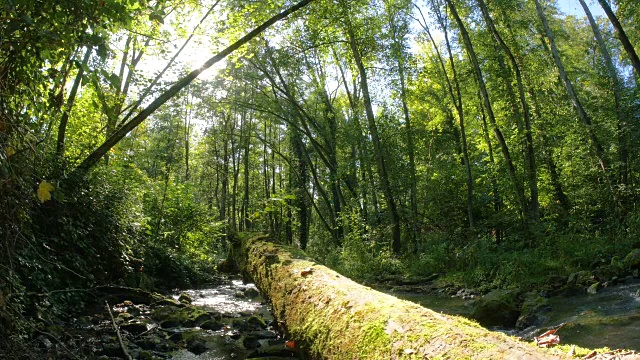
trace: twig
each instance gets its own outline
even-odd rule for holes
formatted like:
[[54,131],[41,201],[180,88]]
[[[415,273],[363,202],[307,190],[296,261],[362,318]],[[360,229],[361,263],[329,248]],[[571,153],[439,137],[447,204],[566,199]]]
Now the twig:
[[153,326],[149,329],[135,336],[134,339],[136,339],[141,337],[149,333],[150,332],[155,330],[159,328],[159,326],[157,325],[155,326]]
[[115,331],[121,348],[124,355],[128,360],[132,360],[132,358],[128,352],[124,344],[118,327],[115,322],[109,303],[105,300],[106,307],[109,313]]

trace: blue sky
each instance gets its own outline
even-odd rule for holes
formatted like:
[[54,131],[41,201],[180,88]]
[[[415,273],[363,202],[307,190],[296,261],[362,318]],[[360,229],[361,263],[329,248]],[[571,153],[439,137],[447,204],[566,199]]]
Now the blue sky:
[[[581,17],[585,16],[582,8],[578,0],[558,0],[557,3],[561,11],[567,14],[576,16]],[[600,6],[597,1],[585,0],[588,6],[594,16],[605,16],[604,12]]]

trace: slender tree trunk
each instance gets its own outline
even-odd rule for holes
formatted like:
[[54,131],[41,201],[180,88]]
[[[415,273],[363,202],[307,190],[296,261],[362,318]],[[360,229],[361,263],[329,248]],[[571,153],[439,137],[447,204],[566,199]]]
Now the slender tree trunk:
[[251,231],[251,222],[249,218],[250,190],[250,173],[249,169],[250,163],[250,137],[249,132],[251,129],[251,118],[249,118],[247,126],[247,130],[245,130],[244,136],[244,140],[243,173],[243,177],[244,193],[243,198],[242,217],[243,231]]
[[[222,157],[221,191],[219,207],[219,221],[227,221],[227,211],[229,176],[229,163],[228,134],[225,134],[224,136],[222,153],[223,159]],[[225,120],[227,123],[231,121],[231,114],[228,114]]]
[[483,137],[488,150],[490,169],[490,179],[492,195],[493,207],[494,213],[498,215],[498,220],[494,221],[495,225],[493,234],[496,240],[496,245],[501,243],[503,234],[502,227],[500,220],[500,213],[503,205],[499,190],[497,178],[497,166],[494,155],[493,148],[490,137],[490,133],[486,118],[486,113],[482,104],[481,95],[478,94],[480,106],[482,125],[483,133]]
[[[549,145],[549,141],[543,130],[542,132],[542,147],[544,160],[549,171],[552,185],[554,190],[554,197],[557,204],[567,213],[570,209],[570,202],[563,189],[562,183],[560,179],[560,175],[553,157],[553,147]],[[529,93],[532,100],[534,112],[537,119],[542,119],[542,115],[540,111],[540,106],[536,96],[532,89],[529,89]]]
[[526,214],[527,209],[523,186],[518,176],[510,154],[509,148],[503,135],[497,124],[482,72],[476,54],[465,26],[458,14],[454,4],[451,0],[446,0],[449,8],[460,30],[464,44],[471,61],[478,83],[487,115],[500,145],[507,167],[508,172],[513,184],[519,206],[522,213]]
[[187,93],[185,98],[186,100],[185,108],[186,108],[185,114],[184,125],[185,132],[184,136],[185,158],[185,181],[189,181],[190,175],[190,147],[191,125],[191,114],[192,110],[189,104],[189,94]]
[[583,107],[577,94],[574,89],[572,84],[566,73],[564,66],[560,58],[553,34],[548,24],[547,19],[539,0],[534,0],[535,2],[538,15],[542,23],[551,47],[551,52],[561,79],[564,83],[574,108],[585,127],[603,173],[603,176],[608,184],[614,200],[617,200],[616,193],[609,175],[605,155],[605,151],[595,133],[591,119]]
[[[504,41],[495,26],[489,12],[486,4],[484,0],[477,0],[485,20],[494,37],[507,56],[509,60],[517,81],[518,95],[522,112],[516,111],[519,116],[521,115],[524,121],[525,141],[525,165],[529,186],[530,195],[529,208],[529,213],[530,217],[534,222],[539,220],[539,214],[540,210],[537,179],[537,174],[532,132],[530,110],[526,98],[523,79],[519,65],[511,50]],[[510,81],[506,81],[507,85],[510,92],[513,93]]]
[[624,48],[627,53],[634,68],[637,76],[640,77],[640,59],[637,54],[634,48],[626,34],[621,24],[613,11],[609,5],[606,0],[598,0],[598,1],[605,12],[607,16],[611,22],[615,30],[617,36],[623,45]]
[[389,179],[383,152],[382,143],[378,132],[368,87],[368,82],[365,68],[356,41],[355,34],[350,24],[347,30],[348,34],[348,40],[354,57],[354,61],[358,69],[363,96],[364,104],[370,132],[372,138],[377,167],[386,203],[392,219],[392,236],[391,247],[394,254],[400,254],[402,245],[401,240],[401,231],[400,218]]
[[619,181],[621,185],[628,185],[628,180],[629,159],[628,148],[628,131],[624,113],[622,107],[622,87],[620,83],[619,76],[608,49],[602,36],[598,25],[584,0],[579,0],[589,22],[601,52],[612,85],[612,89],[614,97],[614,103],[618,124],[618,156],[620,164],[619,177]]
[[180,79],[153,101],[144,109],[130,120],[115,131],[107,140],[84,159],[75,169],[73,173],[83,174],[100,161],[103,156],[123,138],[151,115],[156,110],[170,99],[174,97],[179,91],[191,83],[204,71],[220,61],[277,22],[285,18],[289,15],[306,6],[314,0],[303,0],[272,17],[220,52],[206,61],[204,64],[197,69],[192,71],[186,76]]
[[73,84],[68,97],[66,107],[62,115],[58,128],[56,150],[56,155],[59,159],[63,158],[65,150],[65,144],[66,128],[68,123],[69,115],[71,111],[84,74],[84,70],[92,53],[92,47],[88,47],[85,53]]
[[405,82],[405,64],[404,53],[402,49],[404,40],[397,32],[398,26],[396,25],[392,14],[389,14],[389,25],[392,33],[393,49],[396,51],[392,51],[398,67],[398,74],[400,82],[400,97],[405,125],[406,131],[407,149],[409,164],[410,203],[411,211],[411,229],[410,234],[412,246],[415,244],[419,229],[419,216],[418,211],[417,188],[414,141],[412,125],[407,99],[407,94]]
[[464,111],[462,97],[457,72],[449,39],[447,27],[445,23],[445,19],[439,11],[437,11],[437,18],[444,33],[445,43],[447,49],[449,62],[452,70],[453,82],[455,86],[455,95],[453,91],[452,82],[449,78],[444,61],[441,56],[438,48],[427,26],[426,21],[423,16],[424,25],[423,27],[426,31],[429,37],[438,57],[444,77],[447,83],[447,88],[457,113],[460,127],[460,137],[462,148],[463,161],[465,168],[467,191],[467,213],[469,228],[473,229],[474,225],[473,206],[473,202],[474,186],[472,172],[469,155],[468,144],[466,135]]

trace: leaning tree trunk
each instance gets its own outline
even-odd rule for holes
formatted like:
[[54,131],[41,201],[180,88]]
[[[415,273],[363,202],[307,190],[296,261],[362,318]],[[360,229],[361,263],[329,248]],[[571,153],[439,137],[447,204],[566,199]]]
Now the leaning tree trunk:
[[471,61],[476,77],[486,112],[502,151],[509,175],[513,183],[514,188],[519,206],[522,213],[528,216],[528,214],[523,186],[518,176],[505,138],[498,126],[483,75],[478,59],[466,28],[457,12],[455,5],[451,0],[445,0],[457,24],[463,39],[463,43]]
[[464,318],[441,314],[412,303],[365,287],[311,260],[302,252],[294,248],[266,242],[264,236],[256,236],[251,238],[235,241],[232,253],[245,275],[249,276],[271,303],[273,313],[289,339],[311,359],[420,359],[424,358],[477,359],[538,359],[561,358],[497,332],[491,332]]
[[582,7],[589,22],[599,47],[613,88],[612,90],[614,97],[614,103],[618,125],[618,154],[620,163],[619,168],[619,179],[620,185],[626,186],[628,182],[629,156],[628,149],[628,136],[627,125],[624,113],[622,109],[623,99],[622,89],[616,68],[609,51],[603,38],[598,25],[587,5],[584,0],[579,0]]
[[598,0],[601,6],[610,20],[616,32],[617,36],[623,45],[624,48],[628,55],[637,75],[640,77],[640,59],[637,54],[634,48],[624,30],[624,29],[613,11],[609,5],[606,0]]
[[[484,0],[477,0],[486,23],[496,40],[507,56],[509,60],[517,82],[518,95],[522,109],[521,115],[516,106],[515,112],[524,121],[525,143],[525,165],[530,194],[529,210],[531,219],[535,222],[539,221],[540,209],[538,192],[537,173],[531,123],[530,110],[526,98],[522,73],[519,65],[512,51],[504,41],[498,31],[494,24],[486,4]],[[514,94],[509,80],[507,80],[506,85],[509,93]]]
[[541,4],[539,0],[534,0],[538,15],[541,21],[550,45],[552,56],[558,70],[559,75],[565,86],[573,105],[587,132],[603,173],[603,176],[607,182],[615,202],[617,202],[617,196],[613,182],[610,178],[605,156],[605,151],[596,134],[593,127],[593,123],[590,117],[586,112],[566,72],[558,51],[553,34],[548,23]]

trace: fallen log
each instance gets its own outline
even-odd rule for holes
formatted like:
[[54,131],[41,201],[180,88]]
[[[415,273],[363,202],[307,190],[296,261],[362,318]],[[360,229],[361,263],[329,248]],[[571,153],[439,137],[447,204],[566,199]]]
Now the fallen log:
[[244,275],[249,277],[270,301],[274,315],[283,328],[287,337],[311,359],[465,359],[539,359],[562,358],[500,333],[489,331],[464,318],[437,313],[411,302],[402,300],[361,285],[311,260],[300,250],[268,242],[266,236],[255,236],[236,241],[231,254],[242,270]]

